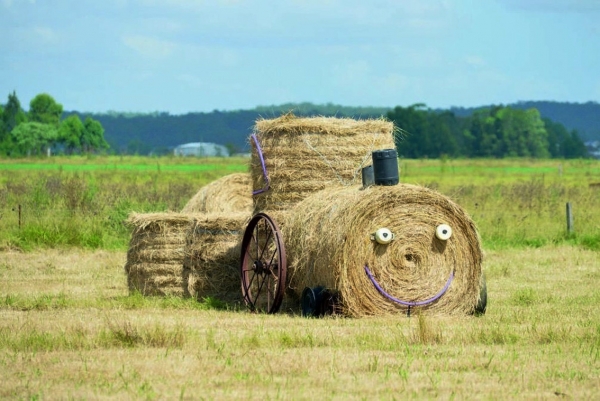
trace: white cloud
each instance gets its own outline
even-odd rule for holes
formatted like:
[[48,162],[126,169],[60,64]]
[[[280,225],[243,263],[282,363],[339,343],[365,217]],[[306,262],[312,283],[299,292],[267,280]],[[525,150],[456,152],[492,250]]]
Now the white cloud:
[[39,55],[60,52],[65,50],[64,46],[60,46],[63,44],[65,38],[56,30],[47,26],[35,25],[25,26],[12,29],[11,36],[15,54],[21,52],[25,49]]
[[411,82],[410,78],[402,74],[398,73],[390,73],[380,79],[377,79],[376,81],[379,88],[383,93],[389,93],[393,94],[398,92],[403,91],[410,87]]
[[141,55],[145,57],[157,59],[166,58],[172,54],[176,45],[171,42],[150,37],[141,35],[129,35],[122,38],[124,44],[128,47],[139,53]]
[[6,7],[6,8],[10,8],[14,5],[16,5],[24,3],[35,4],[36,2],[36,0],[2,0],[2,5]]
[[195,88],[199,88],[203,87],[205,83],[203,79],[195,75],[191,74],[181,74],[176,77],[176,79],[190,86]]
[[335,65],[333,68],[333,73],[335,81],[340,85],[344,86],[347,85],[353,85],[364,80],[368,75],[370,71],[370,67],[367,61],[361,60]]
[[59,34],[54,30],[50,28],[41,26],[37,26],[32,29],[33,34],[35,35],[35,40],[43,44],[48,45],[55,45],[59,43],[60,39]]
[[3,3],[4,7],[8,8],[12,7],[13,4],[17,5],[18,4],[28,3],[31,4],[35,4],[35,0],[2,0],[2,5]]
[[577,13],[600,12],[600,1],[596,0],[496,0],[500,3],[512,8],[530,11],[549,12],[572,12]]
[[482,57],[474,55],[471,55],[466,57],[464,61],[470,66],[475,67],[485,67],[487,64],[485,60]]

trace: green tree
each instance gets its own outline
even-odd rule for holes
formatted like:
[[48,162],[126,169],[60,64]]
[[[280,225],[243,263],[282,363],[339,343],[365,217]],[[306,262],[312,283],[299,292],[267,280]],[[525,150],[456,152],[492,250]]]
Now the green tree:
[[428,114],[428,123],[426,126],[426,130],[429,141],[429,156],[436,158],[446,156],[457,157],[460,153],[458,142],[461,130],[454,114],[450,112],[444,112],[440,113],[431,111]]
[[5,126],[4,119],[4,109],[0,103],[0,141],[2,140],[7,133]]
[[46,93],[42,93],[33,98],[30,103],[29,116],[30,121],[53,125],[58,127],[63,110],[63,106],[55,101],[53,97]]
[[581,158],[588,157],[589,155],[584,143],[579,136],[578,132],[574,130],[570,132],[560,123],[554,122],[548,118],[543,120],[548,135],[549,151],[552,158]]
[[58,135],[58,142],[64,146],[67,154],[72,154],[76,150],[81,149],[81,140],[83,136],[85,128],[78,115],[74,114],[66,118],[61,123]]
[[576,130],[572,130],[571,132],[565,140],[562,145],[563,151],[563,156],[566,158],[582,158],[589,157],[588,151],[584,143],[581,139],[578,132]]
[[523,110],[500,106],[495,106],[490,108],[476,111],[471,118],[470,135],[464,135],[472,139],[472,152],[469,156],[484,157],[494,157],[498,158],[507,157],[546,157],[550,156],[547,130],[537,109]]
[[56,139],[58,134],[56,128],[49,124],[44,124],[37,122],[27,122],[18,125],[11,133],[11,134],[18,149],[22,154],[31,155],[40,155],[45,153],[49,154],[50,148]]
[[90,117],[86,117],[84,123],[84,127],[83,134],[80,140],[83,151],[87,153],[102,149],[108,149],[109,146],[104,137],[104,129],[99,121],[95,120]]
[[398,106],[391,111],[387,113],[387,118],[394,122],[395,126],[401,129],[404,134],[396,138],[396,147],[399,155],[408,158],[418,158],[428,156],[429,144],[429,140],[426,134],[426,121],[427,117],[424,104],[415,104],[406,108]]
[[19,124],[27,121],[27,117],[24,111],[21,106],[20,102],[17,96],[15,90],[13,93],[8,95],[8,101],[4,107],[4,111],[2,117],[4,125],[5,133],[9,133]]

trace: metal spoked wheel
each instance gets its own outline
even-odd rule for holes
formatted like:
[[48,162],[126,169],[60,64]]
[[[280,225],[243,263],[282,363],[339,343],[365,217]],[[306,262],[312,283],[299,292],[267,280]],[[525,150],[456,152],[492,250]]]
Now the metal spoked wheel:
[[256,312],[276,313],[280,308],[284,295],[286,279],[286,256],[281,232],[274,221],[266,214],[258,212],[250,221],[244,233],[241,252],[241,282],[243,299],[251,311]]

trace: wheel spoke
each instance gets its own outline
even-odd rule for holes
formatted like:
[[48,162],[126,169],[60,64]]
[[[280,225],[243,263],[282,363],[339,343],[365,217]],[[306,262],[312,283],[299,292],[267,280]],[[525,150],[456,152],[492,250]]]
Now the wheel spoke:
[[267,280],[267,310],[271,310],[271,280],[269,280],[269,276],[265,276],[265,280]]
[[267,238],[266,237],[264,248],[263,248],[259,258],[259,260],[262,260],[262,258],[266,249],[268,248],[268,242],[271,237],[271,235],[273,232],[274,231],[270,230],[269,231]]
[[259,253],[258,255],[259,247],[259,229],[258,224],[257,224],[255,232],[255,235],[253,235],[253,239],[255,240],[256,252],[256,259],[258,260]]
[[[253,259],[250,251],[250,243],[247,248],[245,250],[245,254],[251,259]],[[254,239],[254,235],[252,238]]]
[[270,272],[271,276],[275,278],[275,279],[279,279],[279,267],[278,263],[271,263],[270,268]]
[[270,260],[268,264],[269,268],[273,263],[274,258],[275,260],[275,256],[277,256],[278,252],[278,251],[279,250],[275,249],[273,255],[272,255]]
[[[262,281],[256,295],[256,303],[260,299],[265,282],[266,278],[266,276],[264,277]],[[267,298],[267,302],[268,304],[268,300]],[[268,308],[267,311],[269,310]]]
[[252,283],[253,282],[255,277],[256,277],[256,273],[255,271],[252,275],[252,276],[248,283],[247,288],[249,290],[251,289]]

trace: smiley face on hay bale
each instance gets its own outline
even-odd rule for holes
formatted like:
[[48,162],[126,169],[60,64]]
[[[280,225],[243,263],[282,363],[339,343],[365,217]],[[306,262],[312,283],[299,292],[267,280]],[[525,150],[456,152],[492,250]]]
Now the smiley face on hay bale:
[[[402,184],[394,186],[373,186],[363,190],[356,187],[326,189],[304,200],[289,213],[283,232],[288,258],[288,287],[298,295],[307,287],[323,286],[339,293],[344,314],[354,317],[406,313],[408,307],[391,299],[414,304],[437,297],[438,298],[418,307],[431,313],[450,314],[468,314],[474,311],[480,292],[482,255],[479,236],[471,219],[458,205],[439,193],[420,186]],[[375,231],[385,227],[395,237],[385,245],[373,239]],[[435,232],[440,226],[452,229],[450,237],[448,230],[445,234]],[[373,279],[367,275],[366,266]]]

